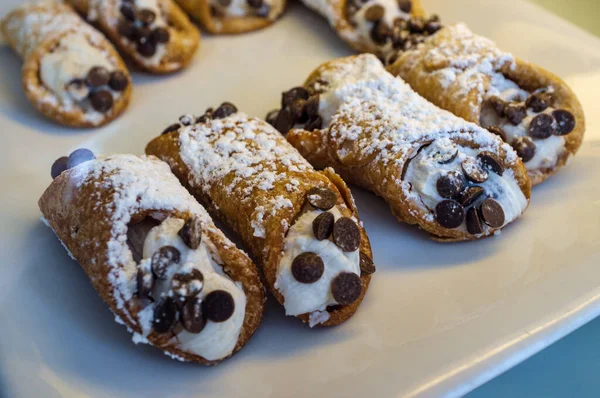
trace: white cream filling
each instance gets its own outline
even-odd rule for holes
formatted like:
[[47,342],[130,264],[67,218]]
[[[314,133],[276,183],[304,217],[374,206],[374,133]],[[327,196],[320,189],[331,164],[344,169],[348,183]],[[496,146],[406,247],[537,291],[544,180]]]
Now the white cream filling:
[[[565,144],[565,137],[554,135],[546,139],[538,139],[531,137],[536,146],[536,151],[534,157],[524,164],[528,170],[534,170],[554,167],[562,154],[566,151]],[[527,115],[520,124],[515,126],[506,119],[498,116],[494,110],[487,104],[482,107],[480,117],[480,125],[485,128],[492,126],[497,126],[505,132],[509,144],[512,144],[518,137],[529,136],[528,133],[529,126],[533,118],[538,114],[531,109],[527,109]],[[528,97],[530,93],[522,89],[514,82],[501,75],[494,78],[493,84],[486,94],[486,99],[496,95],[505,101],[515,101],[524,102]],[[549,107],[541,113],[551,114],[555,108]]]
[[[250,6],[246,0],[232,0],[230,6],[224,7],[220,4],[218,0],[212,0],[210,4],[218,8],[223,12],[225,16],[230,17],[244,17],[249,16],[256,15],[260,9],[254,8]],[[263,0],[263,7],[269,7],[268,14],[268,18],[271,18],[279,14],[281,10],[281,3],[267,0]]]
[[[321,311],[326,311],[327,306],[338,304],[331,294],[331,281],[339,274],[343,272],[355,273],[360,276],[360,263],[359,250],[352,252],[344,252],[330,239],[320,241],[315,238],[312,225],[314,219],[323,211],[311,210],[303,214],[290,229],[284,243],[284,253],[279,265],[275,287],[283,296],[286,315],[293,316],[308,313],[315,313],[310,316],[312,326],[318,323],[325,322],[328,318]],[[291,270],[292,261],[303,252],[313,252],[320,256],[324,264],[324,272],[319,280],[311,284],[300,283],[294,277]],[[328,211],[333,214],[336,220],[343,216],[336,207]]]
[[[204,287],[197,297],[202,299],[209,293],[215,290],[222,290],[231,294],[235,303],[235,308],[231,317],[223,322],[213,322],[208,320],[203,330],[197,334],[190,333],[183,329],[176,336],[179,348],[187,352],[202,356],[208,360],[217,360],[228,356],[236,346],[245,316],[246,298],[240,283],[231,280],[214,260],[208,248],[207,236],[203,234],[201,246],[196,250],[190,249],[179,236],[178,232],[184,224],[183,220],[176,218],[168,218],[150,231],[145,241],[143,250],[144,258],[141,263],[141,267],[149,267],[150,260],[154,252],[165,246],[172,246],[178,249],[181,254],[180,265],[182,271],[194,269],[201,271],[204,277]],[[151,295],[156,299],[167,295],[175,269],[167,280],[156,279]],[[140,313],[139,320],[146,336],[152,328],[153,306],[150,306]]]
[[[453,171],[462,172],[461,164],[468,157],[476,157],[479,151],[468,147],[459,146],[457,156],[451,163],[441,164],[431,156],[439,152],[450,151],[457,146],[448,138],[440,138],[419,152],[417,156],[410,161],[404,180],[411,183],[413,192],[418,193],[423,204],[429,211],[433,211],[438,203],[445,199],[437,192],[437,180],[442,176]],[[517,218],[527,206],[527,200],[520,188],[511,169],[506,168],[502,176],[488,170],[489,178],[482,184],[472,184],[484,188],[486,195],[494,199],[502,206],[505,216],[504,226]],[[458,229],[466,231],[466,226],[464,222]],[[488,231],[491,228],[483,223],[484,231]]]
[[[54,93],[66,110],[71,110],[74,106],[79,105],[86,111],[97,115],[100,119],[104,118],[104,114],[97,112],[87,104],[86,99],[89,92],[85,84],[80,90],[74,90],[73,86],[68,85],[75,79],[85,79],[90,69],[97,66],[104,67],[110,72],[116,70],[105,53],[90,44],[85,35],[73,33],[63,37],[56,48],[42,56],[40,63],[40,77],[42,82],[50,91]],[[111,90],[114,97],[120,94]]]
[[[366,3],[352,16],[352,20],[355,24],[357,32],[359,33],[359,37],[368,39],[371,43],[375,44],[371,37],[371,31],[375,23],[367,20],[365,16],[366,11],[373,5],[380,5],[384,10],[384,15],[382,19],[390,29],[394,27],[394,21],[399,18],[407,20],[410,16],[410,14],[404,12],[400,9],[397,0],[371,0]],[[382,46],[378,44],[377,45],[386,49],[392,46],[389,40],[386,45]]]

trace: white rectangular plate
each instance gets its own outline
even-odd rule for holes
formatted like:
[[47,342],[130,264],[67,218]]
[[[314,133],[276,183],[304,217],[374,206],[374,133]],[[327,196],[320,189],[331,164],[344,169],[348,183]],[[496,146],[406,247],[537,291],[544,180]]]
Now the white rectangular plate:
[[[146,142],[183,113],[201,113],[207,107],[229,99],[249,114],[261,116],[278,104],[280,92],[300,83],[315,66],[331,58],[351,53],[320,18],[295,3],[282,21],[263,31],[239,36],[206,37],[192,67],[168,78],[134,74],[135,91],[130,108],[119,120],[104,129],[79,131],[59,127],[38,116],[21,91],[20,61],[6,46],[0,48],[0,125],[3,143],[0,147],[0,218],[0,397],[177,397],[408,396],[455,396],[466,392],[556,340],[600,313],[600,114],[596,99],[600,90],[600,40],[524,1],[422,0],[429,12],[440,14],[445,22],[466,21],[474,30],[495,40],[505,49],[554,71],[571,85],[584,103],[589,126],[584,146],[568,168],[534,191],[530,208],[524,217],[496,237],[478,242],[458,244],[435,244],[417,229],[397,223],[383,201],[366,192],[353,188],[359,209],[372,242],[378,270],[361,309],[349,322],[337,328],[312,330],[291,319],[271,300],[262,326],[246,348],[222,365],[210,368],[173,361],[150,347],[134,345],[124,327],[117,325],[77,264],[69,259],[50,230],[41,224],[36,201],[50,181],[49,168],[54,159],[80,146],[103,153],[125,152],[142,153]],[[0,5],[2,15],[20,0],[5,0]]]

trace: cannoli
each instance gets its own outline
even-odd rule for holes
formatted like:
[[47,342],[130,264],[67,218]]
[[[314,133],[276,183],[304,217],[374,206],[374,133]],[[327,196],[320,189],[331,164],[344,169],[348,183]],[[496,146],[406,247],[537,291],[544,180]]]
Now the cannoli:
[[199,45],[200,39],[200,34],[197,28],[192,24],[187,16],[173,0],[67,0],[79,12],[102,31],[115,43],[122,53],[127,55],[139,68],[150,73],[161,74],[170,73],[181,69],[189,64]]
[[370,0],[366,1],[358,0],[301,0],[304,4],[326,18],[331,26],[344,41],[357,51],[373,53],[382,58],[388,53],[399,46],[405,39],[401,33],[410,21],[422,31],[435,31],[439,24],[436,17],[426,20],[424,18],[424,11],[419,0]]
[[525,168],[513,149],[494,134],[436,107],[418,95],[404,82],[388,73],[381,62],[371,53],[332,61],[317,68],[302,87],[297,87],[283,94],[282,109],[268,117],[287,138],[315,168],[333,167],[347,182],[356,184],[383,197],[399,220],[417,225],[439,240],[450,241],[472,240],[491,235],[519,217],[528,206],[530,194],[530,184]]
[[47,225],[51,227],[68,252],[84,269],[98,293],[114,313],[116,321],[125,325],[133,335],[133,342],[151,344],[173,358],[213,365],[230,356],[243,347],[255,331],[262,317],[265,294],[257,269],[247,256],[232,243],[216,228],[208,214],[182,186],[166,164],[153,157],[126,155],[116,155],[96,159],[89,150],[81,149],[54,162],[51,172],[54,180],[38,202]]
[[388,69],[391,73],[404,79],[420,94],[435,104],[469,121],[477,124],[497,134],[513,147],[524,161],[533,185],[540,183],[563,167],[577,151],[581,145],[585,129],[585,122],[582,108],[574,93],[560,78],[534,64],[519,59],[498,49],[492,41],[474,34],[462,23],[444,28],[411,50],[400,53]]
[[237,232],[262,270],[268,286],[275,297],[285,307],[286,315],[295,316],[312,327],[316,325],[329,326],[340,324],[353,315],[366,293],[374,267],[368,237],[358,218],[357,210],[350,192],[344,182],[330,169],[318,172],[269,124],[257,118],[251,118],[240,112],[231,103],[224,103],[214,111],[210,109],[197,119],[185,116],[148,144],[145,153],[157,156],[169,163],[173,171],[193,194],[207,204],[207,208]]
[[236,34],[260,29],[272,24],[275,20],[283,14],[286,6],[286,0],[175,0],[184,10],[201,24],[203,28],[212,33],[219,34]]
[[57,1],[44,1],[36,3],[28,3],[12,11],[3,19],[1,26],[3,34],[12,47],[24,61],[22,72],[23,86],[27,97],[37,110],[47,117],[59,123],[73,127],[92,127],[106,124],[122,113],[127,107],[131,94],[131,79],[124,63],[109,41],[99,32],[85,23],[69,6]]

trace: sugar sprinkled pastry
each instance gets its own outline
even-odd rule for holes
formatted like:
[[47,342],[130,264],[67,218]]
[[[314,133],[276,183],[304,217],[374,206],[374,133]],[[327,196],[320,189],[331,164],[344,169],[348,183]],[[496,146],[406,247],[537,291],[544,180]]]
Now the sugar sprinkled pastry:
[[200,34],[198,30],[191,22],[188,17],[173,0],[67,0],[79,12],[108,36],[116,45],[122,53],[127,55],[139,68],[150,73],[161,74],[174,72],[187,66],[191,61],[200,43]]
[[417,225],[439,240],[450,241],[472,240],[491,235],[519,217],[529,205],[530,182],[523,164],[513,149],[494,134],[438,108],[418,95],[404,82],[388,73],[381,62],[373,55],[365,54],[331,61],[318,67],[309,77],[304,86],[297,87],[283,94],[282,109],[268,115],[278,130],[286,135],[289,142],[318,169],[332,167],[348,182],[361,186],[383,197],[399,220]]
[[23,86],[27,96],[37,110],[52,120],[71,127],[93,127],[103,125],[114,119],[126,109],[131,95],[131,79],[124,63],[109,41],[99,32],[85,23],[69,6],[57,1],[42,1],[35,3],[28,3],[10,12],[2,21],[2,32],[12,47],[24,61],[22,72]]
[[304,4],[326,18],[332,27],[342,39],[357,51],[373,53],[383,58],[387,54],[394,49],[403,47],[408,38],[406,32],[410,22],[412,30],[423,32],[434,31],[438,25],[437,18],[425,19],[423,9],[419,0],[372,0],[368,1],[356,0],[301,0]]
[[124,324],[133,335],[134,342],[151,344],[173,358],[213,365],[237,352],[254,333],[262,317],[265,294],[257,269],[250,259],[217,229],[206,211],[182,186],[166,164],[153,157],[139,157],[131,155],[117,155],[96,158],[89,150],[80,149],[54,162],[51,173],[54,180],[38,202],[47,225],[51,227],[69,253],[83,268],[95,288],[114,314],[117,322]]
[[263,28],[272,24],[276,19],[282,15],[285,10],[287,0],[176,0],[177,3],[191,16],[200,23],[203,28],[212,33],[219,34],[233,34],[251,31]]
[[462,23],[443,28],[417,46],[396,55],[388,69],[393,74],[401,77],[411,85],[414,90],[435,104],[498,135],[514,148],[524,162],[533,185],[540,183],[563,167],[578,150],[582,142],[585,129],[585,122],[582,108],[574,93],[560,78],[534,64],[520,60],[501,50],[491,41],[473,33]]
[[206,204],[208,209],[225,222],[239,235],[264,273],[267,284],[275,297],[284,306],[287,315],[295,316],[311,326],[319,325],[328,326],[340,324],[354,314],[366,293],[374,267],[368,237],[359,220],[351,193],[343,181],[330,169],[318,172],[268,123],[240,112],[231,103],[225,103],[216,109],[211,109],[195,120],[187,116],[182,117],[179,123],[167,128],[163,134],[149,143],[145,152],[165,160],[186,187]]

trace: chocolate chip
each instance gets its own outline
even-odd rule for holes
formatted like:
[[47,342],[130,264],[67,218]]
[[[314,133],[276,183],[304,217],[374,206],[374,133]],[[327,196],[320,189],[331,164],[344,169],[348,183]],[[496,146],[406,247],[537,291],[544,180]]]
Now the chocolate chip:
[[76,166],[85,162],[90,161],[95,159],[93,152],[88,149],[81,148],[72,152],[69,156],[67,162],[67,168],[70,169]]
[[464,191],[461,197],[460,203],[465,208],[469,206],[479,199],[483,195],[484,191],[483,187],[475,186],[471,186]]
[[308,91],[304,87],[298,86],[300,87],[295,87],[283,93],[282,94],[282,99],[281,104],[283,108],[290,106],[293,102],[299,99],[306,100],[308,99],[309,95]]
[[202,272],[199,270],[194,268],[189,272],[183,272],[179,271],[173,276],[171,288],[176,295],[180,297],[190,297],[195,296],[201,292],[204,286],[204,278]]
[[492,171],[501,176],[503,175],[504,171],[504,167],[501,160],[493,152],[483,151],[477,155],[477,158],[485,168]]
[[320,256],[311,252],[304,252],[299,255],[292,261],[291,270],[293,277],[299,282],[305,284],[310,284],[315,282],[320,279],[324,272],[324,264]]
[[483,233],[483,227],[478,213],[475,208],[471,208],[467,211],[466,218],[466,227],[468,232],[473,235],[477,235]]
[[169,30],[163,27],[156,27],[152,32],[150,36],[150,40],[155,44],[164,44],[169,42],[170,38],[170,34]]
[[322,120],[320,116],[316,116],[316,117],[310,120],[309,121],[305,126],[305,129],[308,131],[313,131],[319,129],[321,129],[322,125]]
[[312,228],[313,226],[313,232],[317,240],[323,240],[328,239],[331,235],[333,231],[333,227],[335,222],[335,218],[333,214],[328,212],[324,212],[316,217],[313,221]]
[[109,87],[115,91],[119,92],[125,90],[129,83],[128,77],[127,76],[124,72],[120,71],[115,71],[111,73],[109,83],[108,82]]
[[402,11],[405,13],[410,13],[412,9],[412,1],[410,0],[398,0],[398,5],[401,11]]
[[351,304],[359,298],[361,293],[362,287],[360,277],[354,273],[342,272],[333,279],[331,283],[331,287],[332,295],[336,302],[341,305],[347,305]]
[[[133,40],[137,42],[139,46],[140,45],[147,42],[151,42],[150,39],[151,33],[152,35],[152,30],[146,27],[135,27],[133,33]],[[138,50],[139,52],[139,47]]]
[[530,136],[539,139],[545,139],[549,137],[556,132],[557,123],[551,115],[545,114],[539,114],[532,119],[529,127],[528,132]]
[[513,147],[517,153],[517,155],[521,158],[523,162],[527,162],[531,160],[535,156],[536,150],[536,146],[532,139],[526,136],[522,136],[517,138],[512,144]]
[[172,267],[180,263],[181,254],[178,249],[172,246],[164,246],[155,252],[154,252],[151,258],[151,266],[153,271],[157,278],[165,280],[168,279]]
[[314,187],[307,192],[306,196],[309,204],[315,208],[321,210],[326,211],[334,207],[337,202],[337,197],[334,191],[328,188],[318,187]]
[[507,137],[506,134],[500,127],[496,126],[490,126],[486,128],[488,129],[487,130],[492,133],[499,136],[503,141],[507,141]]
[[170,125],[160,134],[162,135],[179,130],[179,128],[182,126],[178,123],[174,123]]
[[434,154],[432,157],[437,163],[442,164],[446,164],[450,163],[455,160],[458,154],[458,149],[456,146],[452,146],[452,147],[441,150]]
[[140,298],[147,298],[149,297],[154,284],[154,276],[151,271],[141,267],[138,270],[136,279],[137,285],[137,296]]
[[231,294],[222,290],[216,290],[209,293],[204,299],[202,303],[202,310],[204,313],[206,318],[214,322],[224,322],[232,316],[235,308],[235,303]]
[[199,217],[191,217],[184,223],[183,227],[179,230],[178,234],[187,246],[192,249],[195,250],[199,248],[201,243],[202,233],[202,223]]
[[105,90],[101,90],[99,91],[91,92],[88,97],[88,98],[93,109],[100,113],[104,113],[108,111],[112,108],[113,104],[113,98],[110,92]]
[[206,324],[206,319],[204,315],[203,310],[202,300],[197,297],[193,297],[186,300],[181,309],[181,322],[183,327],[186,331],[190,333],[197,334],[201,332],[204,328]]
[[65,156],[59,158],[52,164],[51,169],[51,175],[52,179],[56,179],[60,174],[68,169],[68,160],[69,158]]
[[232,2],[232,0],[217,0],[220,5],[225,8],[230,6]]
[[156,15],[154,11],[150,9],[144,8],[142,8],[136,12],[136,19],[142,23],[142,24],[147,26],[152,24],[155,20],[156,19]]
[[465,219],[465,211],[462,205],[457,202],[456,200],[447,199],[438,203],[435,209],[435,217],[438,222],[442,227],[451,229],[459,227]]
[[195,123],[195,119],[193,115],[186,114],[179,117],[179,123],[183,126],[189,126]]
[[264,4],[256,11],[256,15],[264,18],[268,17],[271,11],[271,6],[268,4]]
[[368,275],[372,274],[377,271],[376,270],[375,264],[373,262],[371,258],[364,253],[360,251],[360,268],[362,273]]
[[263,0],[247,0],[248,5],[253,8],[257,9],[263,6],[264,2]]
[[461,194],[465,187],[465,182],[463,177],[461,173],[455,172],[451,172],[441,176],[437,181],[436,184],[437,193],[444,198],[456,198]]
[[425,31],[430,35],[434,34],[435,33],[441,29],[442,27],[441,23],[437,21],[428,21],[425,25]]
[[318,117],[319,107],[320,98],[319,94],[317,94],[312,96],[307,100],[306,101],[304,107],[304,111],[308,118],[310,119],[315,118],[317,115]]
[[141,41],[138,45],[137,49],[140,55],[144,57],[152,57],[156,52],[156,44],[154,43],[148,38]]
[[213,108],[208,108],[203,115],[199,117],[196,119],[196,123],[205,123],[211,120],[212,120],[212,116],[214,111]]
[[133,4],[125,2],[120,7],[120,12],[126,19],[130,21],[134,21],[135,19],[135,12]]
[[299,123],[301,124],[306,122],[307,118],[304,112],[305,104],[306,100],[298,99],[288,106],[291,116],[292,114],[292,119],[294,124]]
[[225,118],[237,112],[239,110],[233,104],[228,102],[224,102],[214,111],[212,117],[215,119],[220,119]]
[[496,96],[493,96],[488,99],[489,106],[490,105],[496,114],[500,117],[504,117],[505,115],[504,113],[505,103],[500,97]]
[[488,225],[493,228],[499,228],[503,226],[505,221],[505,215],[502,206],[495,200],[491,198],[487,198],[482,204],[480,210],[481,215],[484,222]]
[[391,37],[392,31],[385,21],[382,20],[375,23],[371,30],[370,34],[371,38],[376,44],[380,45],[384,45]]
[[504,112],[506,117],[512,125],[516,125],[520,124],[527,115],[527,112],[525,106],[517,104],[507,104],[504,108]]
[[110,78],[110,74],[106,68],[99,66],[95,66],[90,69],[85,79],[86,83],[89,87],[94,88],[100,87],[105,85],[109,83]]
[[380,5],[379,4],[375,4],[370,6],[369,6],[365,12],[364,16],[366,20],[372,22],[376,22],[380,20],[384,17],[385,13],[385,9]]
[[526,106],[531,109],[535,112],[539,113],[547,109],[550,104],[551,97],[546,93],[533,93],[527,98],[526,102]]
[[425,22],[423,18],[419,17],[411,17],[408,22],[408,27],[412,33],[423,33],[425,30]]
[[560,135],[564,135],[568,134],[574,130],[576,123],[575,119],[572,113],[566,110],[559,109],[552,112],[552,115],[556,121],[557,127],[553,134]]
[[359,248],[361,239],[360,231],[357,224],[349,217],[341,217],[335,222],[333,230],[333,239],[337,246],[345,252],[353,252]]
[[130,40],[134,40],[135,38],[135,27],[133,23],[133,22],[123,19],[119,21],[117,28],[118,33],[122,36]]
[[282,108],[279,112],[276,120],[274,126],[281,134],[286,135],[290,130],[293,126],[292,116],[290,111],[288,107]]
[[483,168],[483,167],[479,161],[472,157],[467,157],[462,163],[461,165],[463,172],[467,178],[469,180],[476,183],[483,183],[488,179],[489,175],[487,170]]
[[266,122],[273,126],[275,126],[275,123],[279,114],[279,109],[277,109],[270,111],[265,118]]
[[153,329],[158,333],[162,334],[171,331],[177,320],[178,314],[178,310],[177,306],[175,302],[172,298],[168,297],[163,300],[159,302],[156,306],[154,310]]

